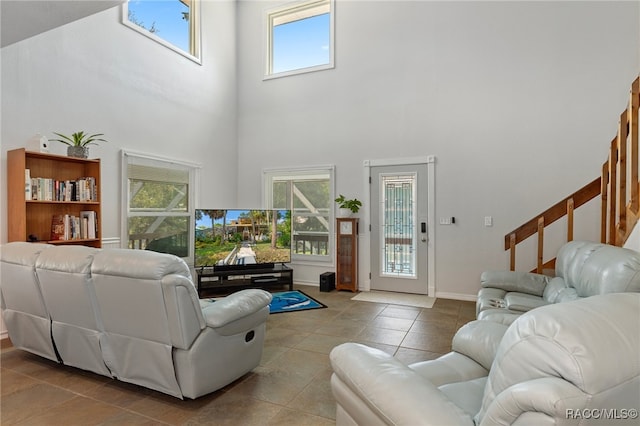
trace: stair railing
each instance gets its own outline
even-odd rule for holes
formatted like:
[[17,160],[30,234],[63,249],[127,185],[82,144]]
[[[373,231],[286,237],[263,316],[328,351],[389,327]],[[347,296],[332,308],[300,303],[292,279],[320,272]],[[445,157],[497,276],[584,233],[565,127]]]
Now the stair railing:
[[566,241],[572,241],[574,237],[574,210],[601,195],[600,240],[604,243],[621,246],[625,243],[640,217],[640,204],[639,191],[640,187],[639,174],[638,127],[640,99],[640,76],[632,83],[629,104],[620,117],[617,135],[612,141],[608,158],[602,167],[601,176],[591,182],[519,227],[505,235],[505,250],[510,250],[510,269],[515,271],[516,261],[516,245],[537,234],[537,258],[535,272],[542,273],[546,269],[553,269],[555,265],[555,257],[545,262],[544,249],[544,240],[545,228],[563,217],[567,217]]

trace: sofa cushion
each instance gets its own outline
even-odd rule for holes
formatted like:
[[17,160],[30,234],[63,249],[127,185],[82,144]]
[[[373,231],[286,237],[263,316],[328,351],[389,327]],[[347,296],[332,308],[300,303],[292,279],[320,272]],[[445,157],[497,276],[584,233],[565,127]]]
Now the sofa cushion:
[[482,403],[482,396],[486,384],[487,376],[462,382],[452,383],[441,386],[438,389],[451,401],[472,417],[480,410]]
[[423,361],[411,364],[409,367],[435,386],[439,386],[447,383],[464,381],[487,376],[488,370],[472,359],[460,353],[452,351],[434,360]]

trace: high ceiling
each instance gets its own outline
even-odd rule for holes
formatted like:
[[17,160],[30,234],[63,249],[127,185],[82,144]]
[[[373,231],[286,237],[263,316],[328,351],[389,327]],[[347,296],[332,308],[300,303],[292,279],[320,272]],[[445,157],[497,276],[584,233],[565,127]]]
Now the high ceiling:
[[0,0],[0,48],[47,31],[93,14],[116,6],[125,2],[125,0]]

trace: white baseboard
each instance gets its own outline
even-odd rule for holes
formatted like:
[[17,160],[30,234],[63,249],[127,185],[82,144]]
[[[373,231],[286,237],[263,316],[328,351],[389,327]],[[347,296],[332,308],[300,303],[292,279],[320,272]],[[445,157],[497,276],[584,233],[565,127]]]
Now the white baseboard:
[[319,283],[315,281],[308,281],[296,279],[294,282],[294,284],[307,286],[319,287]]
[[475,302],[477,299],[477,295],[472,295],[455,293],[443,292],[437,292],[436,290],[436,298],[449,299]]
[[102,246],[102,248],[120,248],[120,238],[116,237],[112,237],[108,238],[103,238],[101,242]]

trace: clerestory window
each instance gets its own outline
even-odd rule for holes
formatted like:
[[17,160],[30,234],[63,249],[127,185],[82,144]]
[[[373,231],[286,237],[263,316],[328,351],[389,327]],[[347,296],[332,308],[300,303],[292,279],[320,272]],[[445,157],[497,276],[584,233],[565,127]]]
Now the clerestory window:
[[292,234],[291,238],[292,254],[292,261],[331,261],[333,249],[333,234],[334,166],[325,167],[297,169],[269,170],[263,172],[264,194],[264,204],[267,208],[292,210]]
[[195,61],[200,63],[200,28],[199,10],[200,0],[129,0],[123,4],[123,23],[129,27],[155,41]]
[[309,1],[300,1],[266,11],[265,16],[267,32],[266,37],[266,52],[265,79],[307,72],[329,69],[334,67],[334,0],[313,0]]

